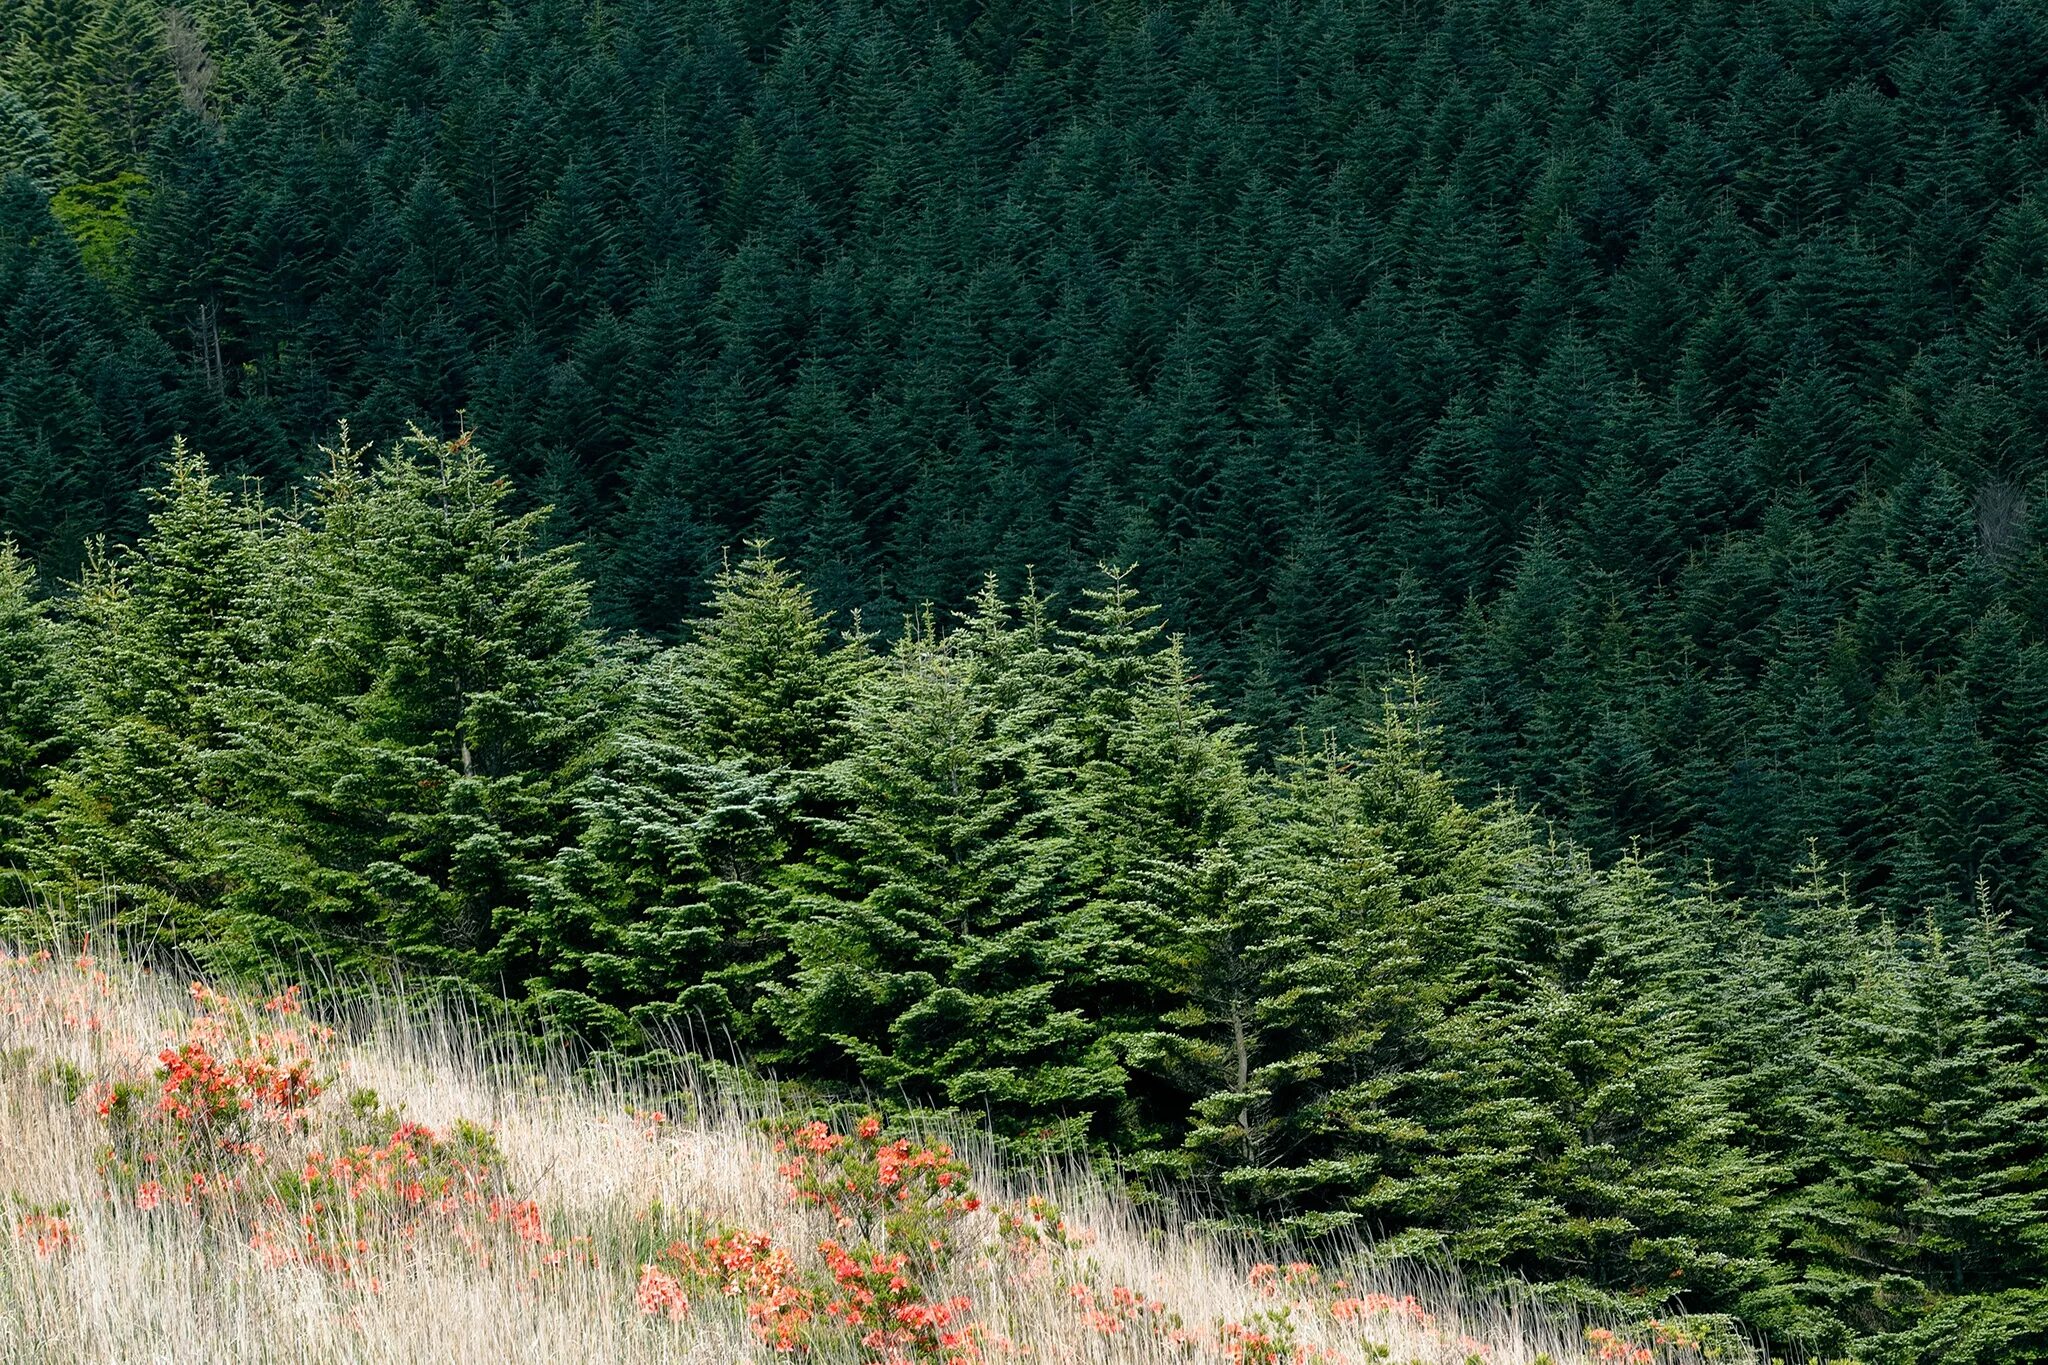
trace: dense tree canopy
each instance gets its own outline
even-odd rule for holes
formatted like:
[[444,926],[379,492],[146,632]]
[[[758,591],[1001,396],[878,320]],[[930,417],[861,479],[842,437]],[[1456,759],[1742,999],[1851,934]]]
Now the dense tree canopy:
[[1222,1223],[1303,1238],[1358,1235],[1638,1311],[1734,1314],[1787,1350],[1988,1364],[2048,1352],[2048,534],[2048,20],[2023,0],[1362,0],[970,5],[943,0],[0,0],[0,861],[11,928],[94,904],[228,968],[297,952],[462,982],[623,1056],[683,1047],[976,1116],[1020,1152],[1078,1145],[1197,1195]]
[[620,1059],[675,1049],[771,1064],[790,1079],[970,1115],[1021,1153],[1085,1149],[1194,1196],[1223,1224],[1302,1240],[1359,1235],[1633,1313],[1734,1315],[1782,1346],[1885,1360],[2000,1361],[2042,1342],[2040,1285],[2048,1267],[2048,972],[1985,894],[1961,910],[1932,901],[1905,923],[1859,901],[1810,849],[1799,875],[1743,898],[1637,853],[1608,866],[1512,801],[1469,804],[1445,770],[1440,704],[1414,673],[1265,765],[1120,567],[1066,604],[991,576],[963,611],[923,610],[890,643],[829,621],[807,585],[760,543],[722,566],[680,643],[661,646],[596,630],[586,582],[469,440],[414,436],[371,458],[343,440],[298,497],[270,502],[232,493],[189,446],[175,448],[135,545],[95,554],[77,587],[47,599],[19,558],[1,560],[7,925],[114,920],[228,968],[308,953],[359,970],[403,969],[493,996]]
[[2037,936],[2048,931],[2042,780],[2044,409],[2048,19],[2016,0],[1718,3],[921,4],[502,3],[8,0],[0,96],[0,521],[52,579],[74,575],[93,531],[138,527],[144,474],[173,433],[278,488],[344,417],[372,440],[478,428],[558,541],[585,541],[601,619],[675,636],[730,546],[770,537],[840,624],[856,609],[887,636],[925,601],[964,607],[987,570],[1072,601],[1101,559],[1130,565],[1263,753],[1285,752],[1292,723],[1343,724],[1359,677],[1378,680],[1414,652],[1439,683],[1450,764],[1470,795],[1511,787],[1608,859],[1635,841],[1743,890],[1788,878],[1812,838],[1862,895],[1895,912],[1973,904],[1979,880]]

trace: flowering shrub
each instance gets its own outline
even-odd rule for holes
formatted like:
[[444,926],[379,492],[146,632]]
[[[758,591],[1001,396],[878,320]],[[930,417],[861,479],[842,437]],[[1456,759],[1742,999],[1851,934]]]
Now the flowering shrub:
[[188,1040],[174,1050],[166,1049],[160,1054],[162,1087],[158,1110],[189,1133],[225,1131],[261,1106],[266,1116],[302,1120],[304,1107],[320,1093],[321,1083],[311,1078],[311,1059],[302,1057],[286,1065],[272,1056],[240,1057],[226,1064],[214,1057],[203,1043]]
[[100,1170],[140,1212],[169,1207],[191,1208],[250,1193],[252,1177],[266,1171],[275,1142],[296,1139],[311,1130],[311,1109],[327,1087],[317,1073],[317,1047],[333,1039],[332,1030],[303,1024],[297,988],[272,996],[257,1012],[198,982],[187,991],[197,1011],[180,1041],[157,1050],[155,1074],[147,1081],[128,1074],[78,1087],[80,1104],[103,1124],[110,1140],[101,1153]]
[[50,1259],[71,1248],[76,1242],[76,1232],[70,1221],[56,1212],[37,1209],[30,1209],[15,1220],[14,1232],[17,1239],[29,1245],[39,1259]]
[[834,1132],[821,1121],[782,1125],[775,1140],[780,1173],[794,1202],[824,1208],[841,1228],[865,1230],[869,1238],[849,1247],[829,1239],[818,1246],[833,1282],[822,1313],[845,1327],[882,1362],[960,1363],[979,1360],[980,1329],[967,1319],[971,1304],[963,1296],[930,1302],[918,1282],[940,1267],[953,1246],[959,1222],[983,1208],[968,1184],[969,1172],[948,1144],[917,1144],[906,1138],[885,1136],[879,1116],[862,1117],[849,1133]]
[[1626,1333],[1606,1328],[1590,1328],[1585,1335],[1596,1360],[1624,1365],[1649,1365],[1661,1356],[1667,1358],[1676,1353],[1699,1353],[1708,1345],[1705,1335],[1684,1324],[1652,1318]]
[[1278,1309],[1254,1314],[1249,1321],[1225,1321],[1218,1330],[1224,1359],[1232,1365],[1285,1365],[1295,1359],[1294,1326],[1286,1309]]
[[950,1244],[950,1231],[957,1220],[982,1206],[968,1186],[968,1170],[947,1144],[915,1145],[903,1138],[884,1140],[880,1118],[870,1114],[859,1121],[851,1134],[831,1132],[822,1121],[783,1125],[775,1140],[775,1151],[784,1158],[778,1169],[796,1202],[823,1207],[843,1229],[862,1223],[879,1223],[883,1238],[893,1247],[909,1250],[924,1266],[935,1262]]
[[676,1240],[656,1255],[657,1264],[643,1266],[639,1294],[642,1311],[678,1318],[687,1314],[690,1298],[713,1295],[738,1301],[756,1337],[772,1349],[785,1354],[807,1349],[807,1334],[816,1316],[817,1291],[799,1272],[790,1254],[763,1234],[716,1230],[697,1241]]
[[1068,1287],[1068,1295],[1075,1305],[1085,1328],[1100,1336],[1121,1336],[1128,1333],[1149,1331],[1176,1345],[1189,1344],[1194,1337],[1185,1330],[1179,1313],[1169,1314],[1163,1300],[1150,1298],[1122,1285],[1112,1285],[1106,1294],[1098,1295],[1087,1283],[1077,1282]]
[[353,1277],[371,1260],[414,1243],[422,1228],[435,1225],[481,1261],[508,1251],[531,1260],[533,1274],[591,1254],[588,1238],[555,1239],[535,1201],[504,1197],[496,1183],[500,1155],[488,1131],[462,1120],[439,1132],[382,1106],[373,1091],[357,1091],[342,1110],[321,1103],[330,1086],[317,1060],[334,1031],[305,1021],[300,989],[292,986],[253,1005],[196,982],[187,991],[195,1011],[180,1040],[157,1050],[155,1073],[66,1082],[66,1089],[108,1132],[100,1167],[114,1196],[137,1211],[160,1216],[184,1210],[229,1223],[264,1266],[302,1265]]
[[859,1345],[880,1365],[970,1365],[979,1360],[980,1329],[966,1319],[971,1304],[964,1296],[929,1303],[912,1277],[908,1256],[876,1251],[866,1245],[850,1250],[829,1239],[818,1244],[825,1274],[799,1266],[789,1251],[764,1234],[718,1229],[699,1238],[672,1242],[641,1268],[635,1296],[642,1313],[678,1321],[692,1315],[694,1303],[708,1299],[737,1302],[757,1339],[779,1354],[807,1352],[834,1338]]
[[1071,1282],[1066,1290],[1086,1330],[1106,1338],[1145,1331],[1170,1348],[1203,1359],[1220,1359],[1231,1365],[1332,1365],[1347,1358],[1316,1340],[1303,1340],[1304,1332],[1320,1322],[1323,1336],[1380,1317],[1434,1339],[1440,1349],[1455,1350],[1468,1365],[1484,1365],[1492,1348],[1466,1335],[1452,1336],[1415,1297],[1353,1293],[1347,1280],[1326,1281],[1311,1263],[1297,1261],[1284,1264],[1260,1263],[1248,1269],[1246,1286],[1270,1305],[1240,1319],[1221,1319],[1210,1330],[1190,1327],[1162,1301],[1117,1284],[1101,1292],[1085,1280]]
[[689,1315],[690,1307],[687,1291],[675,1277],[653,1264],[643,1264],[636,1292],[636,1301],[644,1313],[679,1320]]
[[154,1168],[168,1153],[176,1164],[208,1168],[225,1156],[261,1157],[263,1136],[307,1131],[309,1108],[327,1086],[315,1075],[315,1044],[332,1041],[331,1029],[297,1027],[286,1019],[301,1013],[297,987],[265,1001],[264,1010],[277,1018],[275,1025],[255,1025],[239,1004],[198,982],[188,989],[198,1011],[187,1038],[158,1052],[153,1104],[146,1086],[126,1079],[94,1085],[85,1096],[92,1110],[112,1128],[116,1141],[109,1163],[131,1167],[144,1147],[151,1155],[143,1164]]
[[1619,1362],[1623,1365],[1650,1365],[1654,1358],[1654,1353],[1650,1348],[1631,1342],[1609,1329],[1594,1328],[1587,1331],[1588,1343],[1594,1348],[1598,1360],[1605,1362]]
[[971,1307],[969,1299],[957,1296],[940,1302],[927,1302],[907,1273],[910,1259],[902,1253],[886,1254],[867,1249],[850,1251],[829,1240],[819,1244],[838,1294],[825,1308],[826,1314],[843,1322],[886,1365],[931,1361],[935,1365],[962,1365],[979,1359],[978,1329],[966,1319]]
[[489,1132],[461,1120],[444,1134],[380,1107],[374,1092],[360,1091],[350,1100],[357,1126],[351,1135],[358,1139],[330,1155],[317,1144],[305,1154],[295,1179],[284,1182],[284,1193],[293,1204],[344,1203],[363,1209],[452,1211],[457,1204],[480,1206],[499,1153]]
[[[1317,1344],[1298,1342],[1294,1309],[1286,1305],[1259,1311],[1242,1320],[1224,1319],[1210,1333],[1189,1328],[1178,1313],[1169,1312],[1165,1302],[1118,1284],[1099,1294],[1087,1282],[1076,1282],[1068,1286],[1068,1294],[1085,1328],[1098,1336],[1116,1337],[1131,1333],[1147,1333],[1179,1352],[1221,1359],[1231,1365],[1316,1365],[1341,1359],[1333,1352]],[[1262,1293],[1275,1266],[1255,1267],[1249,1285]]]

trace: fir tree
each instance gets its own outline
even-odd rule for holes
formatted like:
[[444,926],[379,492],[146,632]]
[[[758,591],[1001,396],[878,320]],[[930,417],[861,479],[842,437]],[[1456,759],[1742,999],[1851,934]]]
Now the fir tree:
[[841,840],[834,823],[844,801],[828,768],[851,744],[849,715],[868,664],[860,636],[835,645],[806,588],[757,544],[747,558],[721,571],[706,615],[685,644],[663,651],[641,668],[629,714],[615,728],[608,756],[575,792],[580,837],[557,857],[535,920],[547,963],[536,985],[556,1007],[585,1017],[594,1031],[631,1041],[683,1029],[716,1053],[743,1045],[767,1056],[809,1040],[784,1043],[789,1007],[779,999],[798,968],[790,948],[806,897],[838,883]]
[[533,880],[557,845],[567,788],[588,762],[618,688],[617,673],[587,621],[587,591],[568,549],[539,544],[545,510],[514,514],[505,506],[509,488],[465,438],[449,444],[416,435],[365,471],[345,440],[319,490],[302,567],[321,627],[295,661],[292,691],[325,710],[329,723],[313,725],[293,763],[308,844],[323,864],[348,875],[336,894],[334,929],[373,933],[393,951],[457,976],[520,978],[538,953],[547,929],[531,917]]
[[61,757],[65,736],[61,716],[64,697],[61,648],[48,613],[48,602],[36,592],[34,571],[12,542],[0,542],[0,763],[0,848],[10,864],[20,855],[14,851],[28,815],[44,795]]
[[1761,1168],[1741,1144],[1739,1128],[1694,1021],[1660,980],[1633,974],[1611,946],[1617,923],[1633,918],[1627,902],[1655,891],[1643,874],[1602,880],[1571,850],[1531,845],[1517,861],[1507,892],[1486,918],[1481,957],[1466,966],[1465,995],[1434,1034],[1445,1060],[1414,1111],[1431,1137],[1398,1194],[1400,1208],[1421,1227],[1408,1240],[1428,1247],[1435,1228],[1447,1229],[1446,1248],[1459,1260],[1515,1267],[1571,1291],[1661,1296],[1695,1285],[1724,1303],[1764,1273],[1750,1219],[1766,1187]]
[[151,502],[150,533],[137,547],[91,561],[64,623],[75,682],[77,750],[50,787],[44,838],[36,842],[32,876],[46,895],[113,894],[131,922],[229,962],[261,957],[273,928],[259,886],[273,868],[273,850],[246,798],[251,741],[259,736],[266,680],[277,675],[265,589],[277,532],[258,505],[237,501],[221,488],[200,454],[178,442]]
[[737,565],[728,565],[714,582],[709,615],[698,622],[681,658],[676,680],[701,753],[737,760],[753,771],[815,770],[844,754],[847,744],[846,710],[864,661],[858,643],[832,649],[827,618],[815,608],[809,591],[758,542]]
[[1879,1358],[1923,1358],[1915,1344],[1932,1345],[1914,1319],[1933,1311],[1958,1334],[1949,1359],[1986,1359],[2024,1349],[2040,1327],[2013,1312],[2039,1284],[2047,1182],[2042,1179],[2042,1133],[2048,1130],[2048,1088],[2036,1056],[2045,981],[2004,926],[1982,913],[1951,937],[1938,928],[1881,935],[1864,972],[1825,1020],[1817,1049],[1826,1120],[1816,1137],[1827,1157],[1792,1205],[1805,1228],[1793,1243],[1811,1297],[1873,1346]]

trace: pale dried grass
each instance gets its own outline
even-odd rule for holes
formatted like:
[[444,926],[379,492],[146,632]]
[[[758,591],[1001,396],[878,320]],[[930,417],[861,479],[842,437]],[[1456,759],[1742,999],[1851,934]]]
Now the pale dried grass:
[[[323,1061],[339,1078],[321,1105],[366,1085],[408,1117],[441,1129],[461,1118],[488,1125],[502,1151],[505,1192],[540,1204],[552,1229],[584,1233],[605,1254],[536,1271],[515,1245],[484,1252],[429,1238],[379,1261],[376,1286],[301,1265],[270,1266],[243,1241],[257,1208],[206,1218],[137,1210],[99,1175],[100,1120],[49,1079],[59,1061],[93,1074],[149,1075],[158,1049],[181,1036],[193,1013],[184,980],[117,961],[99,986],[60,957],[45,971],[0,961],[0,1362],[46,1365],[465,1362],[764,1362],[773,1358],[736,1318],[712,1307],[676,1324],[640,1313],[632,1293],[638,1268],[625,1254],[653,1203],[765,1232],[804,1258],[833,1230],[821,1214],[786,1198],[759,1106],[687,1076],[686,1118],[656,1130],[629,1114],[647,1103],[636,1089],[494,1051],[458,1013],[400,1008],[391,995],[357,1007]],[[1001,1173],[986,1144],[951,1133],[976,1167],[976,1189],[999,1202],[1039,1195],[1059,1207],[1087,1245],[1023,1266],[1005,1253],[957,1256],[941,1293],[969,1296],[977,1319],[1016,1344],[1014,1358],[1032,1362],[1189,1362],[1189,1354],[1144,1331],[1107,1336],[1085,1331],[1067,1287],[1077,1279],[1126,1286],[1166,1303],[1191,1325],[1243,1319],[1273,1306],[1246,1282],[1247,1255],[1176,1218],[1135,1210],[1081,1168]],[[1588,1360],[1583,1326],[1466,1290],[1450,1276],[1408,1267],[1355,1276],[1357,1291],[1417,1296],[1435,1325],[1385,1319],[1304,1321],[1299,1339],[1359,1365],[1379,1360],[1465,1365],[1461,1336],[1481,1342],[1492,1365]],[[23,1208],[65,1204],[77,1243],[47,1258],[12,1231]]]

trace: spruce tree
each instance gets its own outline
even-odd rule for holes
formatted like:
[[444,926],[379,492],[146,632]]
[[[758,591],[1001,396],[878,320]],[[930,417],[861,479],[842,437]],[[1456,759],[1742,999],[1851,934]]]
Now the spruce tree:
[[58,139],[72,177],[86,182],[103,181],[139,165],[153,129],[176,108],[177,92],[161,10],[143,0],[100,0],[68,58],[64,78],[66,105]]
[[266,587],[277,530],[258,504],[229,496],[198,453],[180,442],[174,446],[163,487],[151,493],[150,531],[137,546],[91,560],[62,624],[76,688],[76,753],[53,783],[31,866],[44,894],[62,898],[111,893],[128,922],[227,963],[249,961],[270,949],[275,926],[260,886],[277,868],[273,849],[248,801],[251,741],[262,737],[267,680],[277,675]]
[[700,752],[716,757],[736,759],[752,771],[814,770],[843,755],[848,742],[846,714],[855,681],[865,666],[857,641],[834,648],[828,618],[817,610],[807,589],[759,542],[736,565],[728,563],[714,581],[709,614],[695,623],[681,656],[675,679]]
[[1824,1157],[1789,1208],[1804,1227],[1792,1243],[1805,1295],[1862,1339],[1857,1346],[1878,1359],[2010,1359],[2041,1343],[2040,1323],[2023,1309],[2035,1296],[2048,1252],[2048,1181],[2043,1175],[2048,1087],[2037,1056],[2048,978],[2025,958],[2012,931],[1982,910],[1951,935],[1936,926],[1904,932],[1885,928],[1853,987],[1820,1022],[1818,1087],[1826,1117],[1813,1138]]
[[568,788],[589,763],[619,689],[618,670],[588,622],[588,591],[569,548],[541,544],[545,509],[515,514],[507,505],[510,489],[466,437],[451,443],[415,435],[365,470],[345,441],[318,487],[299,574],[319,624],[293,662],[292,694],[327,714],[310,723],[294,761],[293,789],[309,850],[333,878],[332,930],[370,936],[387,950],[440,971],[483,981],[523,978],[541,952],[548,929],[532,915],[534,881],[559,843]]
[[46,600],[36,591],[34,570],[12,541],[0,541],[0,865],[17,866],[21,854],[16,846],[32,809],[42,799],[61,759],[65,736],[61,712],[65,701],[62,656]]

